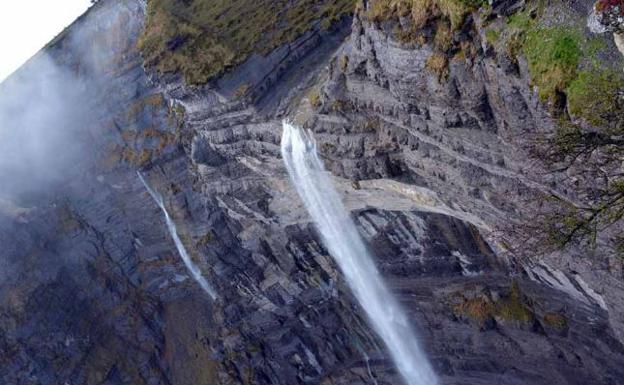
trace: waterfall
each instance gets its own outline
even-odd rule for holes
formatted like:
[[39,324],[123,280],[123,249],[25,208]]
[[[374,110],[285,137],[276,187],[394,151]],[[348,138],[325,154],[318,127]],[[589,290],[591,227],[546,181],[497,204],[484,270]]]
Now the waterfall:
[[340,199],[316,151],[316,145],[311,135],[284,121],[281,148],[282,155],[291,178],[298,193],[316,225],[327,248],[336,261],[355,296],[366,313],[373,328],[385,343],[395,364],[407,384],[412,385],[434,385],[439,382],[427,358],[421,348],[404,312],[383,281],[363,241]]
[[208,295],[214,300],[217,298],[216,293],[208,283],[197,266],[192,261],[179,236],[174,222],[166,210],[162,196],[152,189],[143,177],[141,173],[137,172],[139,178],[151,196],[163,212],[169,232],[174,242],[178,252],[190,273],[195,280]]

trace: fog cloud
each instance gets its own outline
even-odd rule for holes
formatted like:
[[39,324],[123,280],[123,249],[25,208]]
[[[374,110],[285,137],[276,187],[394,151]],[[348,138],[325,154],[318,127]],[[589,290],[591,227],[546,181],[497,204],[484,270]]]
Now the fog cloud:
[[40,53],[0,86],[0,195],[14,199],[23,194],[44,192],[63,180],[76,169],[81,157],[82,134],[87,123],[90,109],[89,96],[87,84],[53,61],[48,55]]

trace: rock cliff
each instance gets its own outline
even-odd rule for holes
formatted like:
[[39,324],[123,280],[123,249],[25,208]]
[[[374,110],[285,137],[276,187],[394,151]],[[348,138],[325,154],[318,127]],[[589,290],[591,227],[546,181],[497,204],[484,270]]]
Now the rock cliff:
[[[0,237],[3,272],[0,277],[0,383],[12,384],[397,384],[401,381],[386,352],[323,245],[288,178],[279,151],[282,119],[291,118],[312,130],[335,183],[390,286],[407,311],[443,384],[624,384],[624,288],[621,261],[610,255],[608,241],[591,251],[580,247],[544,251],[523,237],[552,197],[571,202],[583,200],[583,179],[575,184],[535,157],[535,140],[556,131],[561,89],[541,97],[527,53],[511,53],[487,31],[499,28],[504,39],[510,29],[508,17],[534,11],[531,2],[509,0],[467,7],[459,18],[438,8],[420,25],[405,14],[380,18],[381,1],[360,1],[353,14],[339,14],[327,29],[318,22],[263,53],[249,53],[206,83],[191,85],[179,71],[164,71],[145,61],[140,48],[149,4],[136,0],[101,0],[2,87],[20,87],[15,81],[48,60],[87,86],[74,106],[89,113],[73,137],[82,156],[63,165],[63,173],[44,184],[20,186],[19,191],[0,191]],[[185,246],[219,297],[213,302],[191,278],[176,252],[160,210],[137,177],[138,170],[162,196]],[[540,5],[541,20],[579,28],[588,37],[585,21],[592,5],[588,2],[555,2]],[[598,56],[621,68],[622,60],[612,42],[601,36]]]

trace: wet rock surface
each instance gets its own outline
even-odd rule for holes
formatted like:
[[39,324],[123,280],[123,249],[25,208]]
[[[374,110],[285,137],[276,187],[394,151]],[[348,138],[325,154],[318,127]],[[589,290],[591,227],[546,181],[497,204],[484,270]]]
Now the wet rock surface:
[[[504,221],[527,216],[522,200],[550,191],[550,186],[527,171],[522,137],[552,123],[529,89],[526,74],[482,57],[451,63],[449,81],[442,83],[424,69],[429,47],[406,47],[392,40],[374,25],[355,16],[350,37],[338,46],[344,30],[315,38],[315,46],[328,50],[326,61],[316,59],[314,49],[294,51],[292,59],[250,100],[232,98],[209,86],[189,89],[174,77],[158,77],[144,69],[135,45],[144,17],[143,3],[133,0],[101,1],[51,47],[51,54],[68,67],[78,68],[85,56],[67,43],[75,33],[104,37],[111,56],[105,62],[98,98],[101,113],[89,129],[94,137],[88,171],[64,183],[32,205],[0,205],[0,237],[3,272],[0,297],[0,383],[17,384],[399,384],[399,376],[326,250],[288,179],[279,154],[282,117],[298,115],[313,132],[337,186],[395,295],[405,308],[444,384],[624,384],[624,348],[617,335],[622,323],[614,309],[624,297],[614,275],[576,269],[575,262],[524,265],[504,252],[490,231]],[[139,170],[162,196],[189,253],[219,296],[213,303],[188,274],[167,231],[163,216],[135,174]],[[304,98],[312,84],[321,89],[322,106],[310,107]],[[612,293],[595,292],[602,285],[613,289]],[[501,10],[515,6],[503,1]]]

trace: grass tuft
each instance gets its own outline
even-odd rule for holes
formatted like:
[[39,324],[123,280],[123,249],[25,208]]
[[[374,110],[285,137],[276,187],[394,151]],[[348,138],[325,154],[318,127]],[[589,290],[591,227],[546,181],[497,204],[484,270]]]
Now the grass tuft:
[[254,53],[265,54],[282,45],[293,41],[314,27],[318,21],[323,29],[329,29],[344,16],[353,12],[357,0],[200,0],[190,1],[168,0],[148,0],[146,25],[138,44],[147,65],[155,68],[161,73],[181,73],[188,84],[202,84],[241,63]]
[[528,30],[524,44],[524,53],[527,59],[532,81],[538,88],[539,95],[542,100],[555,101],[558,95],[564,92],[570,83],[576,76],[576,71],[583,53],[580,42],[581,37],[579,33],[567,28],[557,27],[555,28],[541,28]]
[[458,30],[462,25],[466,16],[480,7],[488,3],[480,0],[377,0],[371,3],[369,10],[366,16],[370,19],[376,22],[381,22],[389,20],[397,20],[401,18],[409,18],[412,24],[410,28],[419,29],[425,26],[429,20],[440,18],[448,20],[453,31]]
[[447,78],[449,74],[448,64],[448,60],[447,56],[441,53],[436,52],[431,55],[427,60],[425,65],[427,70],[436,75],[439,81],[441,81]]

